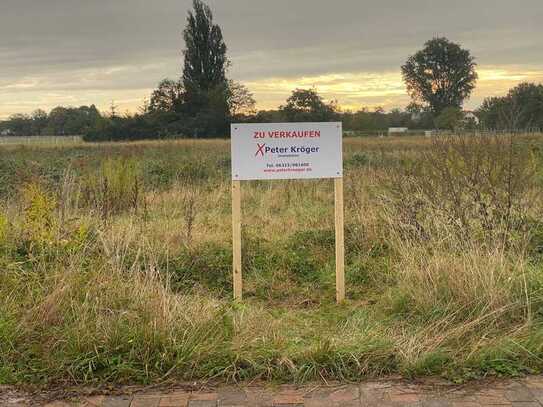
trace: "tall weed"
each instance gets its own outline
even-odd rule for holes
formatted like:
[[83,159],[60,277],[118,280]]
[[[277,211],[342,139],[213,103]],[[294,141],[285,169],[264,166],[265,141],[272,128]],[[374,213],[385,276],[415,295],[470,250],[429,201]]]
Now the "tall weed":
[[58,221],[55,215],[57,204],[56,200],[53,195],[42,188],[39,184],[32,183],[24,186],[22,190],[22,196],[24,208],[23,233],[23,239],[31,245],[39,248],[43,248],[52,245],[56,241],[58,234]]
[[85,202],[97,210],[103,219],[108,219],[112,216],[122,212],[130,210],[137,214],[140,211],[145,211],[145,203],[144,186],[141,179],[136,161],[123,158],[105,160],[96,174],[90,174],[84,182],[83,189],[83,198]]
[[539,202],[541,191],[537,184],[537,162],[531,149],[520,143],[512,136],[493,136],[485,135],[455,136],[435,137],[430,148],[421,152],[421,158],[390,176],[388,194],[383,196],[389,213],[393,213],[395,230],[402,231],[405,237],[424,241],[433,238],[449,239],[454,243],[476,241],[489,247],[525,244],[534,219],[540,219],[541,209]]

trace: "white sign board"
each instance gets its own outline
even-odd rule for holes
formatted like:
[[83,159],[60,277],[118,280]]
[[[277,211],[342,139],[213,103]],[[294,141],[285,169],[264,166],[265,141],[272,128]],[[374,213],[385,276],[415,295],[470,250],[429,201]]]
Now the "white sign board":
[[342,147],[342,124],[334,122],[319,123],[233,124],[231,130],[232,180],[308,179],[323,178],[341,178],[343,174]]

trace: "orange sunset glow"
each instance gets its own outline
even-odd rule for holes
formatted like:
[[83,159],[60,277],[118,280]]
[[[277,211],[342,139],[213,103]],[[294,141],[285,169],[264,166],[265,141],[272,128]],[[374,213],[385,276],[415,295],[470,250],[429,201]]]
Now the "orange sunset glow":
[[[325,100],[337,100],[341,109],[354,111],[364,108],[372,109],[379,106],[387,110],[404,107],[410,102],[401,75],[399,71],[332,73],[314,76],[288,77],[272,77],[243,83],[253,92],[259,109],[274,109],[283,103],[293,89],[315,87]],[[101,110],[107,110],[113,100],[122,112],[136,112],[151,92],[152,88],[109,90],[93,90],[93,86],[131,72],[128,68],[118,67],[107,71],[83,75],[84,81],[90,89],[80,89],[76,92],[62,89],[54,89],[54,83],[48,83],[48,78],[33,77],[25,78],[11,84],[0,86],[0,92],[6,100],[0,107],[0,117],[6,117],[15,112],[29,113],[38,107],[49,109],[62,104],[76,106],[92,102]],[[518,66],[505,67],[493,66],[480,66],[478,70],[479,78],[476,90],[465,106],[474,110],[486,97],[504,95],[511,88],[522,82],[543,82],[543,69],[525,68]],[[70,86],[69,81],[62,86]]]
[[[404,107],[410,102],[400,72],[401,65],[430,39],[437,35],[446,37],[470,51],[478,65],[479,79],[475,90],[464,106],[468,109],[476,109],[486,97],[504,95],[512,87],[524,81],[539,83],[543,81],[542,38],[543,32],[538,19],[539,6],[519,8],[507,2],[483,1],[475,3],[462,0],[452,3],[428,3],[422,0],[407,3],[375,4],[371,2],[348,0],[339,6],[330,2],[299,1],[255,2],[209,0],[216,22],[221,25],[231,62],[228,77],[246,85],[254,95],[258,109],[274,109],[283,104],[293,89],[315,87],[325,100],[336,100],[343,110],[355,110],[380,106],[387,110]],[[29,7],[13,0],[6,0],[13,4],[0,12],[0,120],[16,113],[29,113],[39,108],[49,111],[56,106],[74,106],[95,104],[101,111],[107,111],[113,101],[121,113],[136,113],[162,78],[179,78],[182,71],[183,40],[182,28],[192,0],[163,0],[155,4],[143,2],[137,7],[125,7],[123,0],[105,6],[92,2],[82,4],[61,0],[63,13],[40,2]]]

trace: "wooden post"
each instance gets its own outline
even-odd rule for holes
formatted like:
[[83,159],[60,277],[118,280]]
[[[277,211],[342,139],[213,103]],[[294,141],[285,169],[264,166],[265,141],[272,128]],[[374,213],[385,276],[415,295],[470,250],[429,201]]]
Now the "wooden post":
[[233,180],[232,183],[232,218],[233,240],[233,283],[234,299],[241,301],[242,299],[242,265],[241,242],[241,181]]
[[343,188],[343,178],[334,178],[335,202],[335,223],[336,257],[336,294],[337,304],[342,303],[345,299],[345,284],[344,261],[344,211]]

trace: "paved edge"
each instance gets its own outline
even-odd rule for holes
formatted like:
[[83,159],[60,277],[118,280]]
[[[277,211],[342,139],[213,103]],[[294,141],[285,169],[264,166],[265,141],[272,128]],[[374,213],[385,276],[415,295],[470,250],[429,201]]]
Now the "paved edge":
[[[475,407],[498,406],[523,407],[543,407],[543,376],[532,376],[523,379],[475,382],[462,386],[455,386],[441,381],[428,379],[415,383],[399,380],[378,381],[355,384],[341,384],[327,385],[319,384],[299,386],[290,385],[272,386],[268,385],[222,386],[201,390],[191,390],[187,387],[166,390],[132,387],[120,389],[116,395],[74,395],[74,389],[66,389],[63,396],[45,393],[38,395],[27,395],[7,386],[0,386],[0,406],[16,407],[21,406],[36,406],[59,407],[74,406],[97,407],[333,407],[337,406],[352,407],[410,406],[417,407]],[[86,394],[92,394],[87,388]]]

